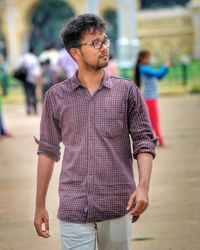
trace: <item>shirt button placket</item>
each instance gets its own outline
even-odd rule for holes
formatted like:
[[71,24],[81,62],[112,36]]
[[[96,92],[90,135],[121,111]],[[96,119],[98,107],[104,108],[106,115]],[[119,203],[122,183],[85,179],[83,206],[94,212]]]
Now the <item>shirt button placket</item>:
[[88,191],[88,196],[89,210],[88,219],[92,219],[93,215],[94,217],[93,204],[93,198],[94,180],[94,173],[95,165],[94,167],[95,161],[94,153],[95,151],[95,139],[94,134],[95,116],[95,104],[93,100],[93,98],[92,97],[89,104],[89,108],[88,119],[89,119],[88,126]]

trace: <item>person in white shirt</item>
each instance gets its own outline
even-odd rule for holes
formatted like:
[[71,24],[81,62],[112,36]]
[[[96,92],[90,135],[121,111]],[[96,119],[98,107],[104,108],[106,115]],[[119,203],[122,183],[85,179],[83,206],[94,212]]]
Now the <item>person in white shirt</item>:
[[47,46],[46,46],[44,50],[40,53],[39,58],[40,63],[42,63],[48,60],[50,61],[50,65],[54,68],[56,69],[57,68],[58,58],[58,51],[54,43],[52,43]]
[[59,68],[65,72],[67,80],[68,79],[70,78],[74,75],[78,68],[77,64],[73,58],[71,56],[66,50],[67,49],[63,48],[59,51],[58,58],[58,64]]
[[34,53],[32,48],[30,48],[29,52],[25,53],[20,59],[20,65],[23,65],[27,70],[27,74],[25,80],[23,81],[22,82],[26,98],[26,111],[29,116],[32,113],[37,114],[37,103],[36,90],[36,86],[38,82],[41,75],[41,71],[39,61],[37,57]]

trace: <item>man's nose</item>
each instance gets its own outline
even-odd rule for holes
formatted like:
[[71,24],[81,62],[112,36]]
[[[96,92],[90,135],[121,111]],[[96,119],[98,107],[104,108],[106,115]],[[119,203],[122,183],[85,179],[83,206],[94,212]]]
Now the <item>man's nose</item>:
[[101,50],[108,50],[109,48],[106,44],[102,43]]

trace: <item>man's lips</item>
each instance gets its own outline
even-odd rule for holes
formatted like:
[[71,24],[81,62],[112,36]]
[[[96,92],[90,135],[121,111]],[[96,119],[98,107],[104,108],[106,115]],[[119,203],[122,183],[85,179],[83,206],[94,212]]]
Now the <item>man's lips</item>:
[[104,54],[99,57],[99,58],[108,59],[109,58],[108,54]]

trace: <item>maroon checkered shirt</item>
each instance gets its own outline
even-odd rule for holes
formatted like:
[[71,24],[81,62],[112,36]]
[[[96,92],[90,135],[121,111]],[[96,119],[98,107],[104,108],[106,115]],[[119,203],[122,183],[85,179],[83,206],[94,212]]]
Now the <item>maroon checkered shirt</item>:
[[[135,159],[138,153],[147,152],[155,156],[155,148],[156,140],[153,135],[150,123],[147,109],[139,90],[132,81],[118,77],[110,76],[105,73],[101,87],[91,96],[86,88],[82,86],[76,75],[72,78],[54,86],[47,92],[43,108],[40,130],[40,137],[38,154],[44,154],[58,161],[60,157],[60,150],[59,143],[62,141],[65,147],[60,178],[59,189],[60,202],[58,214],[58,218],[65,221],[76,223],[97,222],[122,216],[127,213],[126,209],[129,198],[136,188],[133,174],[133,155]],[[133,143],[133,154],[132,157],[130,139],[129,135],[131,135]]]

